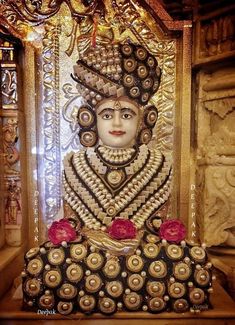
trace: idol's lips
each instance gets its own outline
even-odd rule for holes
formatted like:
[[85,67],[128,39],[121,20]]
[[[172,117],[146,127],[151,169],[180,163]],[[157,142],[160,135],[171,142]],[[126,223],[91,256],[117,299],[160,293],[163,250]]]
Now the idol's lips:
[[119,130],[115,131],[109,131],[109,132],[111,135],[120,136],[125,134],[127,132],[124,131]]

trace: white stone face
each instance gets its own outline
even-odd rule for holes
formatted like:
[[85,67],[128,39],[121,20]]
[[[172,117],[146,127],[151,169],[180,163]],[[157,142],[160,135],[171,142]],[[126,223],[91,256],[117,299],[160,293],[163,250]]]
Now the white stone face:
[[140,114],[140,109],[136,103],[123,96],[123,97],[108,99],[103,101],[98,105],[96,109],[97,121],[98,134],[100,139],[103,144],[109,147],[114,148],[127,148],[132,147],[135,143],[138,129]]

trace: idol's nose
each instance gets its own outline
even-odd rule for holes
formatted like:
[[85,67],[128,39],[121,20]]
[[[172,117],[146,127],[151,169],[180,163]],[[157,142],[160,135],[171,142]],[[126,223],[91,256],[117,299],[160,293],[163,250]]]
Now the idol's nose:
[[120,111],[116,110],[114,112],[112,123],[113,121],[113,127],[117,127],[115,128],[122,126],[122,123]]

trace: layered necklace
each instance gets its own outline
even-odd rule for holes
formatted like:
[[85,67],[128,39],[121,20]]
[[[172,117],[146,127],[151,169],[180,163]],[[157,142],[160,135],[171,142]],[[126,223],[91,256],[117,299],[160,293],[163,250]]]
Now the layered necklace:
[[90,149],[67,156],[64,164],[65,168],[64,179],[65,199],[73,209],[89,228],[94,229],[99,229],[110,224],[114,218],[119,217],[132,220],[139,229],[142,227],[146,219],[159,207],[167,200],[170,192],[170,175],[171,163],[164,158],[158,150],[148,150],[147,145],[141,145],[138,151],[135,148],[114,150],[106,147],[98,147],[96,150]]

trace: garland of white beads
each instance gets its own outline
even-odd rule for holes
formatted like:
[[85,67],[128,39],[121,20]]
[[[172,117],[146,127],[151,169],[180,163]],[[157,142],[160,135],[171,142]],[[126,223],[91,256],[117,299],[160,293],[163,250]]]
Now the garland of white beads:
[[97,150],[103,158],[106,161],[113,164],[123,164],[129,161],[132,157],[136,150],[133,148],[121,149],[117,149],[109,148],[104,146],[100,146]]

